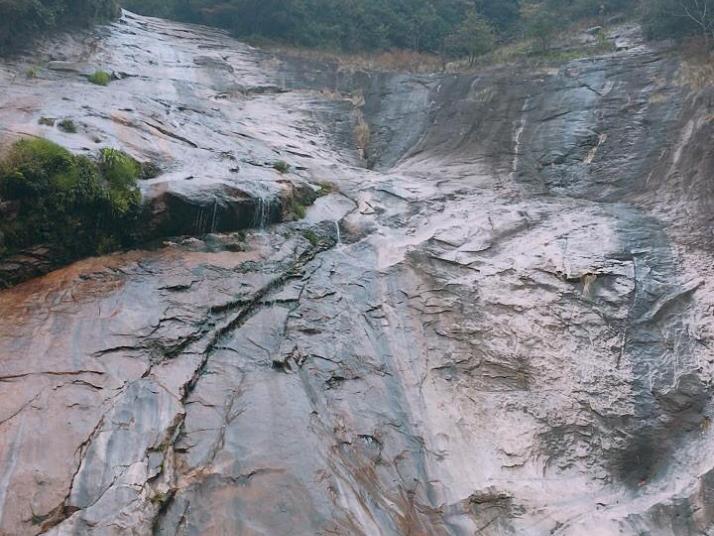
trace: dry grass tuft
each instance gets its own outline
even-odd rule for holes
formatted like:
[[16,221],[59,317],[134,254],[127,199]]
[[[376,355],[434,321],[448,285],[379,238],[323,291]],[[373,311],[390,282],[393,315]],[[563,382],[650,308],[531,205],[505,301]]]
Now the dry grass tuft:
[[714,85],[714,51],[700,38],[693,38],[686,41],[680,45],[679,50],[683,61],[678,74],[677,82],[683,85],[689,86],[693,89],[698,91]]
[[359,150],[362,159],[366,160],[368,156],[368,149],[371,137],[371,133],[369,125],[366,121],[360,108],[356,108],[354,113],[355,115],[355,122],[354,133],[356,144]]

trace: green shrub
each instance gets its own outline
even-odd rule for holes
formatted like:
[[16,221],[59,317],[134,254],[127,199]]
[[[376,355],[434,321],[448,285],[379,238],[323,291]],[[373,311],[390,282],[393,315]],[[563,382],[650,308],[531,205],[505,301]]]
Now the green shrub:
[[274,162],[273,167],[274,169],[283,174],[289,172],[290,170],[290,165],[286,162],[282,160],[281,160]]
[[4,237],[3,247],[10,253],[37,244],[47,244],[71,258],[105,252],[133,242],[140,212],[140,194],[136,185],[137,165],[130,157],[116,150],[103,150],[98,160],[72,154],[63,148],[45,139],[23,139],[14,144],[0,163],[0,197],[17,205],[16,216],[11,219],[0,220],[0,232]]
[[111,80],[110,74],[105,71],[98,70],[88,76],[88,79],[91,83],[102,86],[107,86]]
[[108,148],[100,149],[99,165],[103,175],[113,188],[119,188],[134,184],[140,176],[142,171],[141,165],[131,157],[125,153],[116,149]]
[[496,33],[490,24],[473,9],[467,13],[465,18],[452,34],[446,37],[444,41],[444,51],[448,56],[457,57],[468,57],[470,65],[474,65],[479,57],[491,51],[495,47],[496,41]]
[[64,132],[71,133],[76,133],[77,129],[76,124],[70,119],[63,119],[57,124],[58,128]]
[[75,172],[73,156],[65,149],[47,140],[39,138],[21,140],[15,143],[5,159],[0,165],[0,197],[11,200],[16,200],[34,197],[47,191],[53,178],[61,175],[66,176]]

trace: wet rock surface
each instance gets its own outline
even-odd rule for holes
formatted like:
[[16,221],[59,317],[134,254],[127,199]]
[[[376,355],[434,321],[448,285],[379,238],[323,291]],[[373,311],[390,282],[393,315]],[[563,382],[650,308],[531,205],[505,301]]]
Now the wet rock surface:
[[[623,31],[630,45],[619,52],[542,71],[493,68],[476,75],[427,76],[348,74],[269,58],[214,31],[128,15],[121,21],[75,42],[78,49],[122,76],[105,89],[84,85],[81,67],[60,69],[33,84],[9,85],[2,114],[18,118],[13,134],[31,128],[79,150],[89,142],[35,124],[41,106],[66,103],[76,114],[96,91],[109,92],[116,108],[156,109],[152,124],[106,127],[119,112],[75,117],[141,159],[160,161],[167,172],[146,184],[146,196],[170,204],[160,191],[226,215],[224,196],[249,204],[264,189],[277,195],[301,181],[333,185],[301,221],[233,235],[209,218],[181,212],[175,225],[195,226],[200,238],[178,239],[159,248],[89,259],[0,293],[0,532],[8,534],[428,534],[689,535],[711,533],[714,456],[711,437],[712,311],[712,90],[692,87],[678,58],[639,40],[636,29]],[[138,65],[152,66],[163,105],[139,89]],[[276,152],[297,171],[288,177],[275,173],[269,163]],[[3,78],[21,67],[9,64]],[[237,164],[237,177],[223,174]]]
[[[178,27],[166,22],[125,14],[119,23],[90,32],[59,36],[42,43],[36,50],[5,61],[0,76],[0,147],[24,136],[43,136],[77,153],[91,155],[103,147],[121,147],[151,171],[140,185],[147,208],[148,218],[136,232],[146,241],[181,234],[197,235],[266,225],[283,220],[292,201],[307,205],[315,196],[306,173],[293,167],[288,177],[274,168],[276,162],[291,162],[291,151],[302,155],[316,149],[307,143],[301,126],[282,119],[295,113],[288,98],[280,106],[264,106],[273,99],[269,89],[277,75],[270,58],[209,28]],[[24,260],[33,252],[24,252],[0,264],[0,282],[13,283],[67,263],[65,258],[58,262],[28,265]],[[111,75],[108,86],[91,84],[88,77],[99,70]],[[60,129],[62,119],[73,122],[72,132]]]

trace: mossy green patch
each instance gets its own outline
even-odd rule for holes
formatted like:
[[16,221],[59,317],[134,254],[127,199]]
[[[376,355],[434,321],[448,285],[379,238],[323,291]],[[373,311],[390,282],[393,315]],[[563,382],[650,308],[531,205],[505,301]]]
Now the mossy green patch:
[[321,240],[317,233],[310,229],[308,229],[302,232],[304,238],[310,242],[311,246],[316,247],[320,244]]
[[91,83],[102,86],[107,86],[111,80],[110,74],[105,71],[98,70],[88,76],[88,79]]
[[282,160],[280,160],[273,163],[273,168],[282,174],[288,173],[290,170],[290,165],[286,162]]
[[134,242],[140,210],[140,194],[136,184],[140,166],[130,157],[116,150],[103,150],[98,161],[72,154],[65,149],[45,139],[23,139],[14,144],[0,163],[0,200],[5,201],[0,218],[0,234],[4,236],[3,244],[6,254],[38,244],[47,244],[66,254],[67,258],[106,252]]

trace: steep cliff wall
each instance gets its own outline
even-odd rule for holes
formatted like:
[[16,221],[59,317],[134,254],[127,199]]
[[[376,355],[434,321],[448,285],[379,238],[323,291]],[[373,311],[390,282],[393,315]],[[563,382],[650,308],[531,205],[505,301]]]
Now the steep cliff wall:
[[[559,534],[693,535],[710,533],[714,525],[711,384],[714,344],[711,211],[713,101],[711,86],[691,84],[690,70],[671,52],[643,44],[636,28],[622,28],[619,38],[631,44],[617,53],[571,62],[556,69],[493,68],[474,75],[423,76],[343,73],[270,60],[227,39],[207,49],[204,65],[242,65],[247,90],[216,100],[218,111],[229,107],[241,126],[233,139],[238,159],[278,141],[302,181],[334,183],[336,191],[318,200],[304,221],[251,232],[239,243],[232,235],[213,235],[80,263],[0,293],[0,529],[8,534]],[[126,52],[143,26],[161,25],[161,51],[211,40],[205,30],[132,17],[107,29],[103,40]],[[178,133],[185,138],[214,112],[184,115],[185,81],[172,75]],[[243,175],[225,181],[246,191],[259,186],[264,177]],[[224,170],[195,156],[195,173]],[[139,149],[130,139],[116,138],[124,149]],[[208,127],[228,131],[219,116]]]

